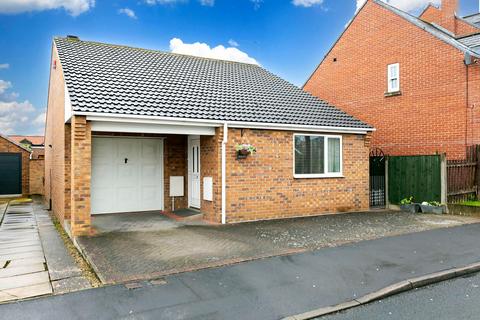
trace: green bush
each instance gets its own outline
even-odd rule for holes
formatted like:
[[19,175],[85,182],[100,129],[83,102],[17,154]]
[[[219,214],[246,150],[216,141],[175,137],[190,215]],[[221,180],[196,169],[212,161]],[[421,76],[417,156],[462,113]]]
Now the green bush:
[[405,205],[412,204],[413,202],[413,196],[410,196],[410,197],[402,199],[400,202],[401,205]]

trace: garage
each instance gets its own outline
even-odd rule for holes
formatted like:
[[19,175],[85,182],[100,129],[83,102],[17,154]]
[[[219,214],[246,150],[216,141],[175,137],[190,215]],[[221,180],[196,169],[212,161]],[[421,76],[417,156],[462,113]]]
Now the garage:
[[22,194],[22,153],[0,153],[0,195],[17,195]]
[[12,196],[29,195],[29,172],[30,150],[26,147],[18,143],[9,137],[0,133],[0,196]]
[[156,138],[105,137],[96,136],[92,138],[91,208],[93,214],[163,210],[163,140]]

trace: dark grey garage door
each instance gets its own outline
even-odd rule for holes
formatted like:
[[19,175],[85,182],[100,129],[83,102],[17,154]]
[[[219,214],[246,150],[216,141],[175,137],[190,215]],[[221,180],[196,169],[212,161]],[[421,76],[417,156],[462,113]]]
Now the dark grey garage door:
[[21,153],[0,153],[0,195],[20,194],[22,193],[21,184]]

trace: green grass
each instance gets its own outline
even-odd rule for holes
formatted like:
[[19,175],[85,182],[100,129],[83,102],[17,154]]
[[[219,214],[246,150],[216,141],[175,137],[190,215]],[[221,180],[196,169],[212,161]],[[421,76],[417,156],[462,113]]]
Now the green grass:
[[480,201],[466,201],[460,204],[463,204],[461,205],[476,207],[480,207]]

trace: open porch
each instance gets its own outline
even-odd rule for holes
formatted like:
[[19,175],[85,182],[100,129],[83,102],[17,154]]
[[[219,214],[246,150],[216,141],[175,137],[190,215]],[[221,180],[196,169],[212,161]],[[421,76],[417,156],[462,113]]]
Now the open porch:
[[160,124],[111,122],[78,116],[72,118],[71,131],[72,136],[71,187],[71,215],[65,219],[65,224],[73,236],[91,234],[91,215],[118,214],[141,212],[170,213],[175,210],[190,209],[199,210],[208,221],[220,222],[215,203],[215,191],[218,187],[220,149],[218,142],[219,128],[203,126],[187,126]]

